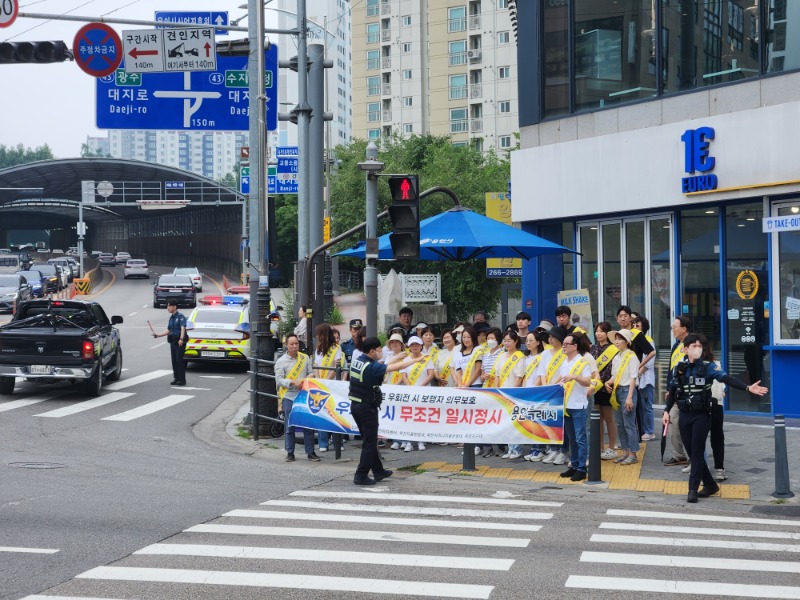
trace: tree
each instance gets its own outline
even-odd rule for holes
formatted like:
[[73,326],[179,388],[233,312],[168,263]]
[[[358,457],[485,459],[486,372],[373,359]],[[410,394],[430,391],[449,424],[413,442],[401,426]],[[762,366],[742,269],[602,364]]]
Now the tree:
[[20,144],[15,147],[0,144],[0,169],[42,160],[54,159],[54,155],[48,145],[41,146],[34,149],[27,148]]
[[[426,135],[402,139],[396,138],[382,141],[379,159],[385,163],[384,173],[406,173],[419,175],[421,191],[437,186],[448,187],[456,193],[462,205],[485,215],[485,192],[505,191],[510,174],[510,164],[493,153],[485,155],[471,148],[454,146],[449,138]],[[392,268],[410,273],[442,273],[443,300],[448,306],[449,321],[470,319],[475,310],[482,309],[492,312],[499,301],[501,280],[487,279],[485,275],[485,261],[481,259],[460,263],[452,262],[406,261],[378,262],[381,272]],[[338,172],[333,179],[331,195],[333,222],[333,236],[341,233],[365,220],[365,175],[356,165],[365,158],[366,141],[358,141],[347,147],[337,148],[336,155],[340,162]],[[432,194],[421,201],[421,218],[425,219],[453,207],[452,199],[443,194]],[[378,212],[390,205],[388,185],[379,180]],[[388,219],[379,223],[379,236],[389,231]],[[359,237],[354,237],[351,241],[342,244],[338,250],[350,247]]]
[[91,158],[95,157],[100,158],[104,158],[111,157],[111,155],[107,153],[105,154],[99,150],[95,151],[91,151],[87,143],[82,143],[81,146],[80,156],[84,158]]

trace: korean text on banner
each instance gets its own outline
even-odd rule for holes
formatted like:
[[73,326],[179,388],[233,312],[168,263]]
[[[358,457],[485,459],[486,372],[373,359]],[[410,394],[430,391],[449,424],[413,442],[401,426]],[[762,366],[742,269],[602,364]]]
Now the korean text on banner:
[[[384,401],[379,410],[379,434],[387,438],[440,442],[466,443],[563,444],[563,389],[560,385],[525,388],[483,388],[479,389],[382,385]],[[313,379],[304,380],[303,388],[294,401],[288,425],[343,434],[357,434],[358,430],[350,412],[349,382]]]

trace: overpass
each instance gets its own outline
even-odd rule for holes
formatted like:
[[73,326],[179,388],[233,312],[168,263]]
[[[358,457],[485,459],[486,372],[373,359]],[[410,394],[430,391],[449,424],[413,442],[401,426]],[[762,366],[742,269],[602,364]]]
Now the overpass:
[[[197,266],[203,269],[232,274],[240,273],[242,266],[241,245],[246,197],[207,178],[176,168],[139,161],[108,158],[72,158],[37,161],[0,170],[0,246],[7,246],[9,231],[25,229],[67,229],[71,231],[70,245],[76,245],[77,236],[74,230],[79,218],[79,205],[83,199],[83,217],[88,229],[84,244],[88,250],[125,251],[154,263]],[[82,183],[91,180],[95,185],[85,194]]]

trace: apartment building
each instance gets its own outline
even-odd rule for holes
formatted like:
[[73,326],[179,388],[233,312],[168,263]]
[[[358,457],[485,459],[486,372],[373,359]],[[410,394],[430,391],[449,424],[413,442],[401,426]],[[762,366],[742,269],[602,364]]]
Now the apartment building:
[[457,146],[470,144],[482,151],[511,149],[516,145],[515,134],[518,130],[517,55],[507,0],[366,0],[352,9],[353,103],[353,133],[356,138],[378,139],[396,134],[407,136],[414,134],[449,135]]

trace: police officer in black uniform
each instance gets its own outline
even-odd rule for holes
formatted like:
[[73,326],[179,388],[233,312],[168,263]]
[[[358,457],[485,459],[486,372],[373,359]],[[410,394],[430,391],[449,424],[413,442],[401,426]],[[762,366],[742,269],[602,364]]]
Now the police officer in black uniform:
[[[387,366],[380,362],[382,355],[382,345],[377,337],[368,337],[362,342],[361,349],[363,353],[353,360],[350,369],[349,398],[351,402],[351,412],[362,438],[362,447],[360,461],[354,477],[354,485],[372,485],[391,476],[393,471],[384,469],[380,457],[377,444],[379,417],[378,412],[381,400],[380,386],[386,373],[404,369],[428,357],[421,356],[416,359],[409,358]],[[375,479],[368,477],[371,470]]]
[[349,330],[351,335],[350,339],[340,344],[341,349],[344,353],[348,364],[352,363],[352,355],[357,346],[356,340],[363,325],[361,319],[351,319],[349,325]]
[[[755,395],[763,396],[769,391],[758,381],[748,386],[739,380],[719,370],[709,363],[701,359],[704,345],[708,345],[707,339],[702,334],[688,334],[683,341],[687,354],[687,358],[677,364],[672,374],[666,409],[663,416],[665,426],[669,421],[669,411],[676,402],[680,411],[679,426],[681,437],[691,464],[687,502],[692,503],[698,502],[698,498],[706,498],[719,491],[719,487],[712,476],[705,460],[706,441],[710,431],[712,401],[711,388],[714,379],[735,388],[745,390]],[[701,479],[703,483],[703,489],[699,490]]]

